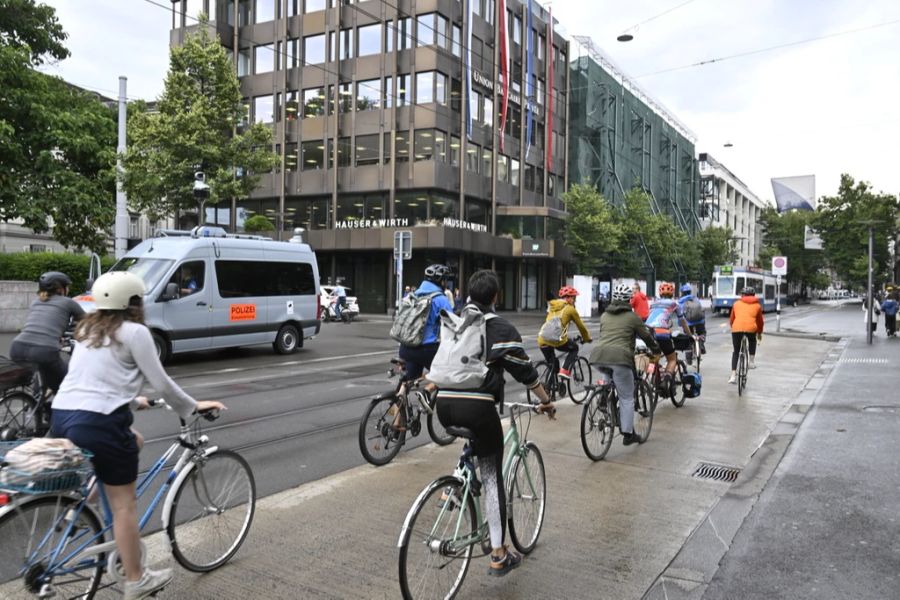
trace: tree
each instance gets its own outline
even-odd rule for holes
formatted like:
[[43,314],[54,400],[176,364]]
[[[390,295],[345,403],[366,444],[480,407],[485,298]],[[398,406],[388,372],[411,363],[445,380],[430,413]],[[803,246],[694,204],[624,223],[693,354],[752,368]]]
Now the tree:
[[129,144],[125,159],[124,186],[133,207],[148,214],[153,219],[171,215],[174,211],[198,207],[193,193],[194,173],[202,170],[211,189],[207,205],[214,205],[223,200],[248,196],[257,185],[261,174],[272,170],[280,159],[271,149],[272,133],[270,128],[261,123],[239,126],[245,114],[238,80],[226,51],[209,32],[206,19],[202,19],[197,33],[187,36],[183,46],[171,48],[170,67],[156,112],[136,112],[129,125]]
[[697,280],[705,284],[710,282],[715,266],[732,264],[737,260],[738,256],[733,243],[733,230],[728,227],[711,226],[699,231],[692,242],[698,253],[696,268],[693,274]]
[[763,239],[763,246],[760,252],[760,261],[763,266],[769,265],[773,256],[786,256],[788,261],[788,271],[785,278],[788,283],[798,284],[802,295],[806,297],[808,290],[826,288],[830,279],[823,271],[826,265],[824,252],[820,250],[809,250],[804,248],[805,234],[805,227],[810,225],[816,218],[815,213],[810,211],[795,211],[781,213],[770,207],[764,210],[760,217]]
[[655,278],[676,281],[690,270],[696,270],[697,254],[686,232],[679,228],[668,215],[653,212],[650,195],[639,188],[634,188],[625,193],[621,222],[621,227],[624,234],[624,242],[618,253],[617,259],[624,272],[636,275],[647,272],[652,263]]
[[63,43],[66,36],[51,7],[28,0],[0,0],[0,166],[0,220],[18,220],[36,232],[47,232],[52,226],[54,238],[67,247],[89,248],[102,253],[115,216],[114,191],[114,173],[116,130],[114,114],[95,98],[55,77],[37,72],[34,68],[50,60],[62,60],[69,54]]
[[613,211],[595,187],[584,184],[575,184],[562,196],[569,214],[565,230],[565,243],[571,249],[576,260],[577,270],[582,273],[591,273],[603,265],[610,263],[614,254],[618,249],[622,236]]
[[887,242],[897,237],[900,205],[896,196],[882,193],[875,194],[868,182],[855,182],[851,176],[843,173],[837,196],[820,198],[813,224],[823,241],[826,260],[837,275],[849,285],[862,288],[867,285],[868,222],[874,222],[874,250],[873,269],[876,283],[883,279],[890,266],[890,256]]
[[245,220],[244,225],[244,230],[249,233],[262,232],[266,232],[275,230],[275,226],[269,219],[262,215],[253,215]]

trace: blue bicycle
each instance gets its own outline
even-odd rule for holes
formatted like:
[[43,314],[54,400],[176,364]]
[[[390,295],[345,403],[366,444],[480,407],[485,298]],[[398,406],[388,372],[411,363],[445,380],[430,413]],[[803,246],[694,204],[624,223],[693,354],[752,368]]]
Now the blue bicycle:
[[[83,466],[52,472],[29,473],[17,472],[6,466],[0,472],[0,598],[17,598],[34,594],[41,598],[93,598],[106,572],[113,581],[104,586],[123,585],[125,576],[112,535],[112,513],[102,485],[98,485],[86,460]],[[254,515],[256,496],[255,480],[248,464],[239,454],[210,445],[208,437],[201,432],[201,418],[211,421],[219,417],[215,410],[197,416],[189,423],[182,420],[180,435],[138,482],[137,497],[144,496],[180,449],[182,453],[159,487],[139,521],[142,531],[158,506],[162,503],[162,525],[174,557],[186,569],[196,572],[208,572],[222,566],[237,552],[247,535]],[[1,456],[21,442],[0,444]],[[99,507],[88,501],[96,487]],[[165,401],[159,400],[152,404],[165,406]],[[142,557],[147,553],[142,541]]]

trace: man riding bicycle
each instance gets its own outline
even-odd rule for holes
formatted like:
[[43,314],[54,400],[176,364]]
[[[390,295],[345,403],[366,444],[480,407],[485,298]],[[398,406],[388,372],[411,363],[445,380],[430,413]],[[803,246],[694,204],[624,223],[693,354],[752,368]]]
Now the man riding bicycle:
[[575,299],[579,292],[570,286],[563,286],[558,293],[559,299],[550,300],[547,316],[538,336],[538,345],[548,364],[552,365],[556,364],[556,351],[563,351],[568,352],[559,371],[559,377],[570,379],[571,368],[578,357],[578,344],[568,336],[569,323],[574,322],[579,331],[584,343],[591,343],[592,339],[589,332],[574,307]]
[[[504,371],[535,393],[542,403],[538,411],[552,413],[554,408],[540,382],[537,372],[525,351],[520,334],[513,325],[499,316],[491,315],[485,326],[486,363],[488,371],[483,383],[475,390],[454,390],[441,388],[437,395],[437,416],[445,427],[455,426],[469,428],[476,435],[470,445],[480,468],[492,549],[489,575],[501,576],[520,565],[521,555],[505,547],[506,502],[502,478],[503,430],[495,405],[504,403]],[[468,283],[468,296],[472,305],[486,315],[492,313],[500,291],[500,281],[494,271],[482,270],[474,273]]]
[[613,382],[619,395],[620,428],[623,435],[623,443],[627,446],[639,441],[633,431],[634,424],[635,340],[636,336],[642,339],[654,355],[659,355],[661,351],[658,343],[638,315],[632,311],[630,303],[633,291],[630,285],[618,284],[612,292],[612,301],[600,319],[600,326],[597,343],[590,356],[590,362],[602,368],[608,368],[612,373]]
[[732,384],[736,383],[736,375],[738,356],[740,352],[742,340],[745,336],[748,340],[749,354],[749,369],[755,369],[755,358],[757,341],[761,341],[764,325],[763,311],[753,287],[745,287],[741,292],[741,298],[732,305],[730,316],[730,321],[732,333],[733,349],[731,365],[731,374],[728,382]]
[[699,300],[693,295],[691,285],[686,283],[682,285],[680,289],[681,295],[678,301],[687,322],[690,327],[693,334],[699,337],[701,353],[705,353],[705,339],[706,333],[705,312]]
[[675,347],[672,338],[672,331],[676,318],[683,331],[689,335],[691,330],[683,313],[682,308],[674,298],[674,284],[665,282],[659,285],[660,298],[651,303],[650,312],[646,320],[646,324],[652,331],[667,361],[662,385],[667,391],[674,380],[674,374],[677,367],[677,359]]
[[439,316],[441,310],[453,311],[453,306],[443,293],[446,281],[451,272],[450,268],[444,265],[435,264],[425,268],[424,279],[419,287],[413,294],[416,298],[430,297],[430,309],[427,314],[424,326],[424,336],[420,346],[399,345],[399,357],[406,362],[406,372],[405,379],[411,381],[419,379],[422,375],[424,370],[430,368],[439,345],[440,337],[440,321]]

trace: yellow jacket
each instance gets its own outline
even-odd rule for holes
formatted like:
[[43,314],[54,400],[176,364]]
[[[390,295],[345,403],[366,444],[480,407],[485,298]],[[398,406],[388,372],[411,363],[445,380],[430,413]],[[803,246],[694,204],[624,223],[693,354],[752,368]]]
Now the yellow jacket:
[[555,317],[560,317],[562,328],[562,339],[558,342],[545,340],[539,333],[538,340],[539,346],[559,347],[564,345],[569,342],[568,327],[571,322],[575,323],[585,343],[588,343],[592,341],[590,334],[577,312],[574,306],[563,300],[557,299],[549,302],[549,308],[545,322]]

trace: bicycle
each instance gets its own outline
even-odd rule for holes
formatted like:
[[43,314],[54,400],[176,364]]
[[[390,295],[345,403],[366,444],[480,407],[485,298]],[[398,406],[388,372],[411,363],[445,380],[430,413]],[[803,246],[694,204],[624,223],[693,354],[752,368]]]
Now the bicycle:
[[[7,598],[30,592],[41,598],[59,597],[92,599],[97,592],[105,571],[114,580],[105,587],[124,583],[125,576],[112,535],[112,513],[103,486],[97,484],[88,462],[80,467],[36,475],[6,470],[6,475],[0,482],[0,489],[13,494],[0,494],[0,501],[10,502],[0,509],[0,597]],[[197,415],[190,423],[181,420],[180,435],[138,482],[137,497],[142,497],[179,449],[184,450],[155,493],[139,521],[139,527],[142,531],[162,501],[162,524],[174,558],[185,568],[194,572],[208,572],[219,568],[234,556],[247,536],[255,511],[256,494],[255,481],[249,465],[238,453],[213,446],[201,430],[201,419],[212,421],[218,418],[218,411],[209,411]],[[95,488],[99,494],[100,510],[87,500]],[[0,443],[0,453],[4,453],[21,442]],[[141,541],[142,561],[147,549]],[[162,399],[153,405],[168,406]]]
[[[582,410],[580,437],[583,449],[588,458],[594,461],[601,461],[610,449],[616,429],[620,427],[619,400],[618,392],[612,378],[612,370],[602,366],[597,368],[605,378],[598,379],[597,383],[588,386],[590,395]],[[644,375],[635,371],[635,382],[634,433],[641,444],[647,441],[651,432],[655,408],[654,393]]]
[[[406,516],[399,537],[399,578],[404,600],[421,600],[425,598],[452,598],[460,590],[476,547],[480,547],[479,557],[491,553],[488,525],[479,500],[481,488],[472,459],[471,449],[467,441],[452,475],[438,477],[421,491]],[[535,548],[541,530],[546,508],[546,476],[541,452],[535,444],[526,439],[532,415],[539,407],[529,403],[506,403],[511,410],[510,426],[504,438],[505,453],[501,476],[506,485],[507,519],[510,539],[517,550],[527,555]],[[451,427],[447,430],[470,441],[473,435],[470,429]],[[527,412],[529,419],[520,438],[521,415]]]
[[388,378],[399,376],[398,384],[393,391],[380,394],[371,400],[360,421],[358,436],[359,448],[364,458],[373,465],[380,466],[387,464],[396,456],[406,441],[408,432],[414,438],[421,432],[421,416],[426,414],[426,424],[429,435],[434,442],[442,446],[451,444],[457,437],[448,434],[441,424],[435,412],[436,391],[430,392],[423,387],[426,382],[423,378],[413,382],[405,380],[405,361],[396,358],[391,360],[392,367],[388,372]]
[[693,342],[689,348],[685,350],[685,362],[689,365],[693,365],[697,373],[700,373],[701,358],[704,342],[705,344],[705,335],[693,335]]
[[[589,393],[584,387],[592,381],[591,365],[585,357],[579,356],[572,366],[568,383],[559,377],[560,362],[554,350],[554,358],[552,366],[545,359],[534,364],[539,374],[539,378],[552,403],[555,402],[558,396],[568,395],[575,404],[582,404]],[[582,337],[577,337],[574,341],[578,344],[582,344]]]
[[741,397],[746,386],[749,366],[749,347],[748,334],[744,334],[742,337],[740,349],[738,356],[737,373],[738,395]]

